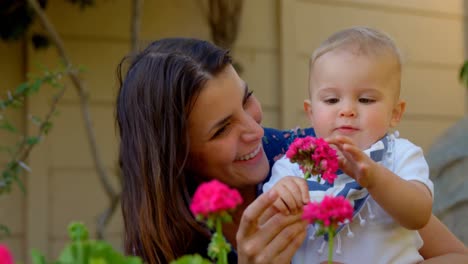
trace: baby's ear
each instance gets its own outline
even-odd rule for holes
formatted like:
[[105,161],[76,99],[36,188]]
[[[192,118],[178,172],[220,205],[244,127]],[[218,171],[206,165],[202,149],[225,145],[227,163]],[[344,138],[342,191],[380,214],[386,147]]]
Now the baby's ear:
[[312,114],[313,116],[312,109],[312,104],[310,100],[309,99],[305,99],[307,100],[304,100],[304,110],[312,126],[313,126],[312,119],[313,121]]
[[399,100],[395,105],[392,112],[392,117],[390,125],[392,127],[394,127],[398,125],[405,111],[406,107],[406,103],[404,100],[400,99]]

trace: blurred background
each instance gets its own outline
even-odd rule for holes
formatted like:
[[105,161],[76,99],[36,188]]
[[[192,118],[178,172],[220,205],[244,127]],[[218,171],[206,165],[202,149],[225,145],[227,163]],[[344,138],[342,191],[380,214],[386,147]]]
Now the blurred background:
[[[431,167],[431,177],[436,185],[434,212],[467,244],[468,240],[468,188],[467,89],[458,76],[466,57],[468,31],[466,25],[468,2],[463,0],[394,0],[244,0],[75,0],[2,0],[0,4],[0,138],[0,163],[3,169],[0,178],[0,222],[3,232],[1,241],[10,247],[18,261],[29,262],[30,249],[37,248],[51,258],[56,257],[68,239],[66,227],[71,221],[78,220],[86,224],[93,236],[109,241],[118,249],[122,244],[122,221],[117,193],[121,190],[117,165],[118,141],[114,118],[114,108],[118,85],[116,77],[116,67],[124,56],[156,39],[173,36],[193,37],[210,40],[231,50],[237,67],[264,107],[264,126],[280,128],[305,127],[307,123],[301,105],[307,94],[308,60],[313,50],[329,35],[343,28],[359,25],[374,27],[390,34],[402,51],[405,59],[403,78],[402,97],[407,100],[407,111],[398,129],[401,135],[423,148]],[[35,10],[27,2],[39,3]]]

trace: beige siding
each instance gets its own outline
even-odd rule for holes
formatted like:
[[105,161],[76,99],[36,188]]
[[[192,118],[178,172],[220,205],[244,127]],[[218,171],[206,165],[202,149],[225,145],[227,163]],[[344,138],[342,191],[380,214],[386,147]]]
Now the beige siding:
[[[107,200],[100,186],[96,172],[92,169],[79,169],[63,168],[61,169],[55,169],[49,175],[48,180],[50,188],[55,191],[50,193],[49,198],[51,218],[49,224],[50,232],[49,236],[52,241],[61,240],[68,237],[66,231],[67,227],[70,222],[78,220],[86,224],[92,235],[96,229],[96,220],[100,212],[107,207]],[[122,232],[122,218],[117,216],[110,221],[107,231],[111,234],[116,233]],[[113,178],[114,185],[116,185],[116,178]],[[108,171],[110,174],[114,171]]]

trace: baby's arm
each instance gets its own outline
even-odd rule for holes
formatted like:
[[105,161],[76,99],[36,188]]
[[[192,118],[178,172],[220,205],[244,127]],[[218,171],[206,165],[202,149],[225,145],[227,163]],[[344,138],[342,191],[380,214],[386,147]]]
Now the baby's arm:
[[350,138],[340,136],[328,140],[329,143],[335,145],[341,153],[340,162],[340,168],[347,174],[358,182],[363,187],[367,188],[369,192],[375,201],[402,226],[409,229],[420,229],[426,225],[431,215],[432,203],[432,195],[428,188],[422,183],[418,181],[402,179],[394,173],[383,166],[375,162],[354,144]]

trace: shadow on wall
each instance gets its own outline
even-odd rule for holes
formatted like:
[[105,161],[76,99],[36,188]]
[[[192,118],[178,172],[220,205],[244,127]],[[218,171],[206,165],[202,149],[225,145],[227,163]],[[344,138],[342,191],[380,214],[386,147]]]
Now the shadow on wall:
[[448,227],[452,232],[466,244],[468,244],[468,227],[467,223],[468,215],[468,116],[466,116],[450,128],[434,143],[426,157],[430,168],[430,177],[434,184],[434,202],[433,211]]

